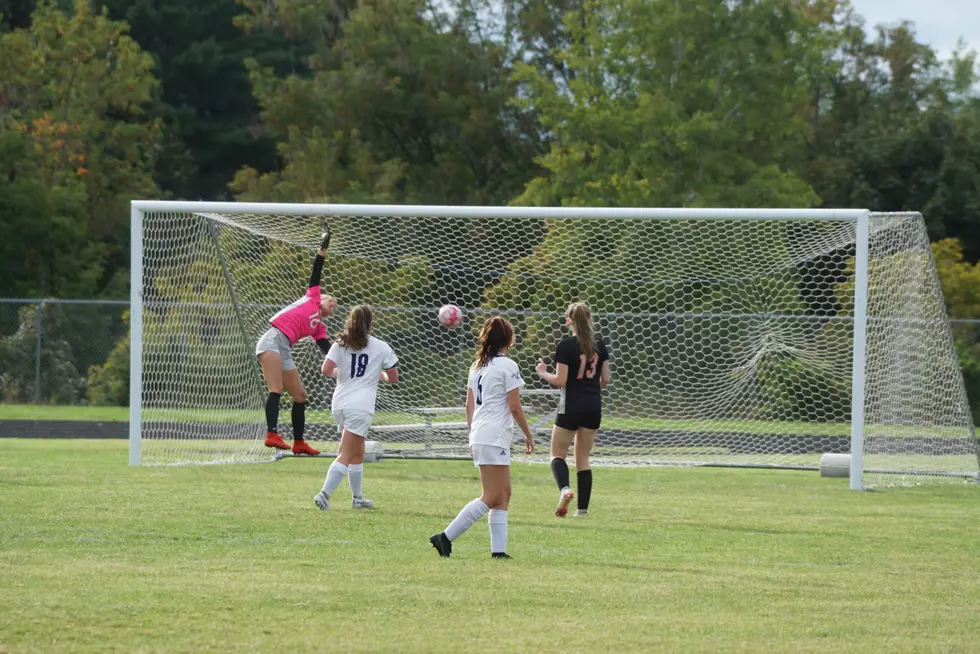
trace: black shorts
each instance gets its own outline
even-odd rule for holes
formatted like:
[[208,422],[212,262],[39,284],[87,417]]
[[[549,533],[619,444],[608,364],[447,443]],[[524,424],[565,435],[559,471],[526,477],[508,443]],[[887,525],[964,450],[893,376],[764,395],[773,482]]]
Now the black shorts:
[[556,415],[555,425],[561,428],[574,431],[580,428],[590,429],[594,430],[599,429],[601,421],[601,410],[559,414]]

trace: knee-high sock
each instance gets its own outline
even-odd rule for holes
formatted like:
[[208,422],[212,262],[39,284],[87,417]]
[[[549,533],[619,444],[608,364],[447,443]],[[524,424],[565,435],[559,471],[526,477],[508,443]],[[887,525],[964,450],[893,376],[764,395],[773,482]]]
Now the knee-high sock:
[[363,468],[363,464],[353,464],[348,466],[348,481],[349,481],[353,497],[358,498],[362,497]]
[[335,460],[329,468],[321,491],[328,496],[331,496],[343,479],[348,473],[348,466]]
[[577,471],[578,495],[578,509],[583,510],[587,510],[589,505],[592,488],[592,472],[589,468],[588,470]]
[[495,509],[490,509],[488,518],[492,553],[505,553],[507,548],[508,526],[508,514],[507,510]]
[[565,458],[557,457],[551,459],[551,469],[555,480],[558,486],[560,491],[569,487],[569,470]]
[[294,400],[292,407],[291,413],[293,432],[293,439],[296,441],[300,441],[304,440],[305,422],[305,402],[295,402]]
[[445,534],[450,541],[455,541],[478,520],[484,516],[489,510],[488,505],[478,498],[467,504],[445,530]]
[[267,431],[277,433],[278,431],[278,420],[280,405],[281,394],[269,392],[265,405],[265,412],[267,423]]

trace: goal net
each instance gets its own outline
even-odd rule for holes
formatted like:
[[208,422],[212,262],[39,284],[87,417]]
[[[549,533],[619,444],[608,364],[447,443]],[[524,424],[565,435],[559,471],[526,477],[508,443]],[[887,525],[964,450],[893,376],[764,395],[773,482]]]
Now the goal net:
[[[304,294],[323,221],[334,230],[323,273],[323,291],[338,297],[339,307],[326,326],[333,337],[351,307],[364,301],[375,307],[375,334],[391,344],[399,356],[400,382],[381,386],[371,438],[383,442],[386,457],[466,457],[465,381],[480,324],[490,315],[505,315],[515,326],[518,341],[511,353],[529,382],[522,398],[541,447],[532,460],[545,461],[558,398],[533,372],[539,357],[552,363],[557,342],[568,333],[563,314],[570,301],[585,300],[591,305],[596,329],[612,350],[612,383],[603,393],[603,421],[592,458],[596,464],[765,466],[816,469],[824,452],[862,455],[864,486],[960,480],[978,476],[978,447],[922,217],[918,214],[870,214],[858,211],[551,209],[137,202],[133,204],[133,463],[155,464],[269,461],[274,453],[263,446],[265,387],[253,351],[272,314]],[[333,381],[320,375],[321,352],[308,338],[293,351],[307,394],[307,438],[329,453],[339,437],[329,411]],[[438,307],[451,301],[465,310],[462,328],[446,329],[437,322]],[[280,431],[288,438],[290,398],[284,395]],[[866,225],[866,258],[860,245]]]

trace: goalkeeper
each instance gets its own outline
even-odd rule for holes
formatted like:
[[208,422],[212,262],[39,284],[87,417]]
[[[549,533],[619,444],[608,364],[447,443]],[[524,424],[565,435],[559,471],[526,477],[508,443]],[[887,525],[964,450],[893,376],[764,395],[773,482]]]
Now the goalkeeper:
[[285,450],[290,448],[278,433],[278,421],[280,402],[284,385],[293,400],[291,418],[293,433],[292,453],[316,456],[319,452],[304,441],[306,393],[292,356],[292,347],[303,338],[311,336],[325,355],[331,347],[323,321],[333,313],[338,302],[330,295],[321,295],[321,280],[326,251],[330,241],[330,228],[325,224],[318,253],[315,258],[306,295],[276,313],[269,321],[270,327],[259,339],[256,348],[256,353],[268,390],[265,408],[267,427],[265,446]]

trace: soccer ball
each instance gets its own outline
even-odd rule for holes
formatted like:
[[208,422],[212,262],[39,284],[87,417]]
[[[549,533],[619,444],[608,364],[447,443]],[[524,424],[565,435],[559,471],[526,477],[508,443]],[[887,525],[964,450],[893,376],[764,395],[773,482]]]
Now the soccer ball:
[[438,316],[438,320],[444,327],[451,328],[456,328],[462,325],[463,319],[463,312],[459,307],[453,304],[446,304],[439,309]]

